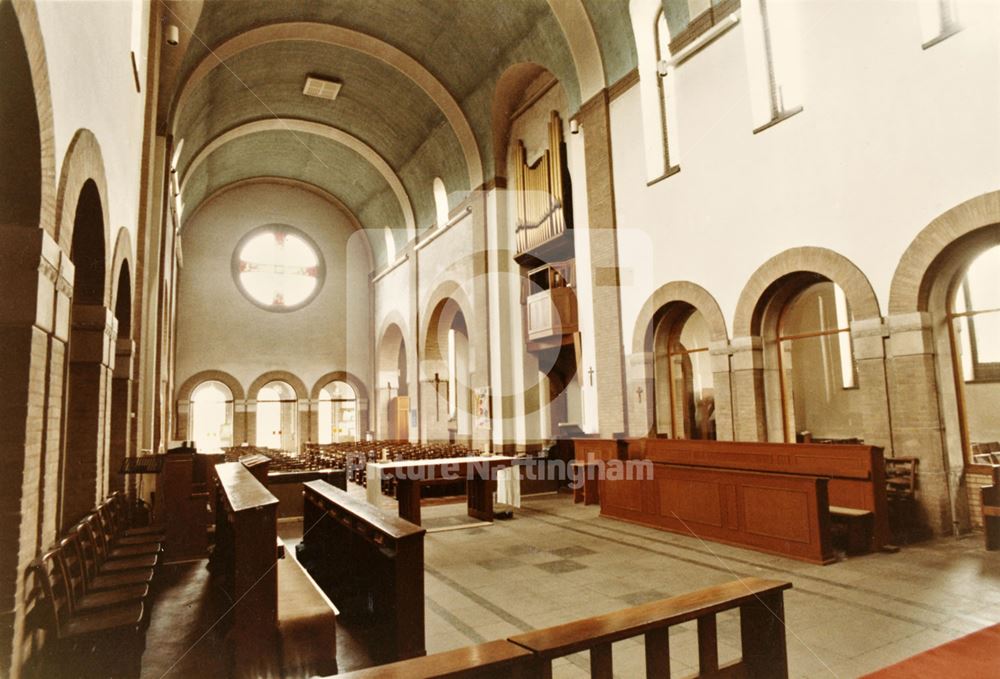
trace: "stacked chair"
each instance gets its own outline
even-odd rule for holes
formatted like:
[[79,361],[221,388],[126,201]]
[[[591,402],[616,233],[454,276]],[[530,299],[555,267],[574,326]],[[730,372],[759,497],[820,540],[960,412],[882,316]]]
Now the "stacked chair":
[[123,494],[116,493],[76,524],[61,540],[32,563],[30,570],[40,591],[41,618],[45,636],[41,657],[40,675],[46,677],[138,677],[152,602],[152,586],[163,548],[162,531],[156,528],[129,528],[126,521],[127,503]]

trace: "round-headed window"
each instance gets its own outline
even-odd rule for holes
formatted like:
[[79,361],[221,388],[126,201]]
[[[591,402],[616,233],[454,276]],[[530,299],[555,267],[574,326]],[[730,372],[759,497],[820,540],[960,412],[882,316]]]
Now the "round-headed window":
[[286,225],[273,224],[254,229],[239,242],[233,257],[233,273],[238,287],[249,300],[263,308],[275,311],[289,311],[303,307],[311,301],[322,287],[324,272],[324,263],[317,247],[303,232]]

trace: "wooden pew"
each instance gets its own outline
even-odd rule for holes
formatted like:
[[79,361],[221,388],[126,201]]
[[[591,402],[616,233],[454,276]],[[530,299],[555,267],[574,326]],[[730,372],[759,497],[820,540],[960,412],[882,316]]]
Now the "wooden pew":
[[891,542],[886,492],[885,469],[882,449],[874,446],[850,444],[806,444],[665,439],[645,439],[641,453],[637,445],[629,444],[629,455],[658,463],[794,475],[828,477],[829,481],[827,490],[830,508],[834,519],[850,520],[863,517],[855,512],[838,511],[839,507],[871,513],[870,549],[875,552]]
[[651,478],[611,480],[601,480],[601,515],[659,528],[693,537],[704,538],[821,564],[834,562],[830,530],[826,478],[818,477],[654,463]]
[[277,559],[277,499],[239,462],[216,465],[216,544],[213,553],[213,572],[222,578],[229,600],[236,603],[227,615],[228,626],[227,645],[234,676],[277,676],[278,572],[275,566]]
[[337,673],[336,617],[339,612],[301,565],[290,554],[278,560],[278,625],[281,666],[285,677],[301,677]]
[[378,639],[378,648],[371,650],[385,656],[383,661],[398,660],[425,655],[424,592],[424,529],[395,516],[387,514],[360,498],[356,498],[324,481],[318,480],[303,484],[304,535],[299,550],[299,560],[344,613],[364,619],[373,629],[373,638]]
[[[669,631],[671,627],[691,621],[697,621],[699,677],[745,677],[749,679],[787,679],[788,671],[782,592],[792,587],[791,583],[751,578],[744,579],[614,612],[525,633],[501,640],[341,675],[350,679],[426,679],[444,677],[451,679],[487,676],[551,679],[553,660],[581,652],[590,652],[590,677],[597,679],[613,679],[612,644],[640,636],[644,638],[647,679],[670,677]],[[740,612],[741,659],[724,666],[719,665],[716,615],[735,608]]]

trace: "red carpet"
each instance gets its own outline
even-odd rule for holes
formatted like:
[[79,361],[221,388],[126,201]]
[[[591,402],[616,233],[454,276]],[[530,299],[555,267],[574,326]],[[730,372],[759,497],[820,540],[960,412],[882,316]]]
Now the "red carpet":
[[911,657],[905,660],[865,676],[866,678],[889,679],[898,679],[922,677],[935,677],[987,679],[1000,678],[1000,623]]

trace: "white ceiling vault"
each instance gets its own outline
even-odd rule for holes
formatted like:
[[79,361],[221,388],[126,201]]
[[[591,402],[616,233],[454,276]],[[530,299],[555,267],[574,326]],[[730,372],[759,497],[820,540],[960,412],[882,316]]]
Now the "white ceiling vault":
[[[176,48],[165,47],[160,83],[170,107],[159,111],[159,128],[183,144],[175,162],[186,217],[192,215],[203,200],[229,185],[257,177],[277,177],[311,184],[338,198],[368,231],[377,262],[384,247],[383,228],[389,226],[408,239],[434,223],[433,179],[443,179],[452,209],[494,174],[492,110],[497,81],[510,66],[535,63],[560,79],[572,109],[633,69],[637,59],[625,0],[164,0],[164,22],[178,24],[182,39]],[[334,100],[303,95],[303,85],[310,76],[342,84]]]

